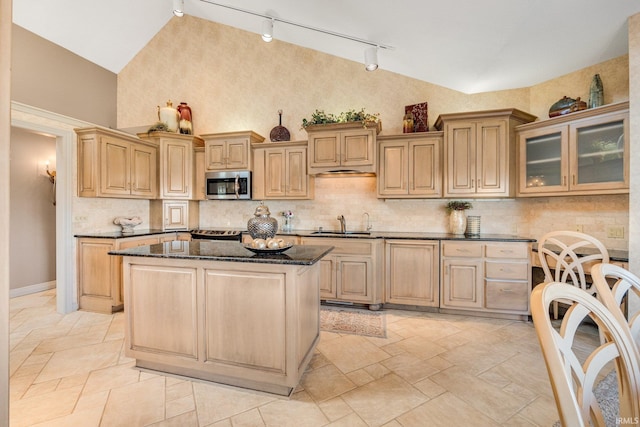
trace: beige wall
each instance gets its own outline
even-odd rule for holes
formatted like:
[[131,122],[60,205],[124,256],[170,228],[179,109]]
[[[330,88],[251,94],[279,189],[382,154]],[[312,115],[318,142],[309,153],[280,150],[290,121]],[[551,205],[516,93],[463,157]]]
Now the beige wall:
[[[629,68],[630,84],[629,89],[631,110],[630,119],[631,148],[630,177],[631,183],[629,207],[630,212],[638,212],[640,208],[640,155],[637,147],[640,142],[640,28],[640,14],[636,14],[629,19]],[[640,276],[640,218],[636,213],[629,217],[629,229],[630,237],[629,242],[630,268],[633,273]],[[640,297],[630,297],[630,313],[640,312]]]
[[[586,99],[593,74],[600,73],[605,87],[605,102],[628,100],[628,60],[625,56],[528,88],[472,95],[465,94],[382,70],[367,74],[361,64],[277,41],[266,45],[258,35],[188,16],[183,19],[173,18],[126,67],[118,76],[118,126],[122,128],[151,125],[157,120],[156,107],[167,100],[188,102],[193,109],[195,133],[220,132],[251,129],[266,137],[277,122],[277,109],[284,109],[283,125],[289,129],[293,139],[306,139],[306,133],[300,129],[301,120],[316,109],[337,113],[350,109],[366,108],[369,112],[381,113],[383,134],[400,133],[404,105],[428,101],[430,127],[440,113],[514,107],[547,118],[549,106],[565,95]],[[295,211],[295,228],[337,227],[336,215],[345,214],[348,227],[361,228],[365,210],[370,213],[375,230],[415,230],[445,232],[444,200],[382,201],[375,198],[375,178],[316,178],[316,196],[314,201],[290,202],[272,201],[268,203],[274,215],[286,208]],[[483,233],[513,233],[535,238],[552,229],[574,229],[577,223],[583,225],[584,231],[600,238],[611,248],[627,248],[628,201],[626,196],[521,199],[504,201],[476,201],[470,214],[481,215]],[[244,227],[258,202],[208,202],[201,202],[200,213],[201,227],[225,226]],[[616,224],[625,226],[625,239],[607,239],[606,226]]]
[[73,53],[28,31],[23,28],[13,24],[12,61],[12,100],[70,117],[109,127],[116,127],[116,87],[117,79],[115,74],[84,59]]
[[56,280],[56,228],[56,208],[53,204],[52,184],[40,165],[47,160],[51,160],[51,169],[55,171],[56,147],[56,139],[51,137],[13,127],[11,133],[11,175],[10,222],[11,226],[10,243],[10,290],[32,285],[37,285]]

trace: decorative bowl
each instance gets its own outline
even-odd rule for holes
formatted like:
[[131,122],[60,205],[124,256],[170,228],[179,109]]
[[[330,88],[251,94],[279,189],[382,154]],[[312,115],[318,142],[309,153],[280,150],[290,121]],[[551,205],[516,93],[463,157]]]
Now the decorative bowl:
[[134,227],[142,223],[142,219],[137,216],[132,217],[116,217],[113,222],[115,224],[121,226],[123,233],[131,233],[134,231]]

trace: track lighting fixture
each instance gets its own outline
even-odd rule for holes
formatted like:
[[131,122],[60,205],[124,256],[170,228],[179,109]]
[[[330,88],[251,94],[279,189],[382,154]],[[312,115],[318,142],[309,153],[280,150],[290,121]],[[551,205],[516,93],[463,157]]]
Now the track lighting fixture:
[[184,14],[184,0],[173,0],[173,14],[178,17],[182,17]]
[[268,19],[262,22],[262,39],[266,42],[271,42],[273,39],[273,24],[274,20],[272,19]]
[[[270,42],[273,38],[273,26],[275,21],[285,24],[304,29],[336,37],[358,43],[367,45],[365,52],[365,66],[368,71],[375,71],[378,67],[377,51],[380,49],[394,50],[394,47],[378,43],[368,40],[319,28],[304,24],[291,21],[277,17],[267,15],[249,10],[226,4],[222,4],[212,0],[200,0],[200,1],[224,8],[251,15],[260,17],[265,19],[262,24],[262,29],[261,33],[263,41]],[[174,0],[174,6],[176,1],[184,1],[182,0]]]
[[370,46],[365,49],[365,69],[368,71],[375,71],[378,67],[377,46]]

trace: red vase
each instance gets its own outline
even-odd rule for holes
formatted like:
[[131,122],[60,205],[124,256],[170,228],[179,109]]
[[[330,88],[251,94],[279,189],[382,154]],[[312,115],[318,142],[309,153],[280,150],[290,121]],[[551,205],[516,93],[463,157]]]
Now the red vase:
[[191,109],[186,102],[182,102],[178,105],[177,109],[179,113],[180,118],[179,119],[179,130],[181,134],[186,134],[190,135],[193,134],[192,118],[192,114]]

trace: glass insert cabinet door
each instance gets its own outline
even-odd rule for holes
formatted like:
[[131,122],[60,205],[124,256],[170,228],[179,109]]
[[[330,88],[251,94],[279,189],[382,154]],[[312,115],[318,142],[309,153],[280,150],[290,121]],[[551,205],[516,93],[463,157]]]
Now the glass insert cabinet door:
[[520,174],[520,193],[541,193],[563,191],[569,190],[567,179],[569,162],[568,161],[568,127],[564,125],[551,128],[533,130],[520,135],[520,143],[521,155],[520,164],[522,168]]
[[627,174],[625,162],[625,120],[621,119],[582,127],[572,126],[571,135],[575,142],[572,148],[571,158],[572,180],[571,185],[574,189],[587,188],[594,186],[600,187],[604,184],[618,186],[625,183]]

